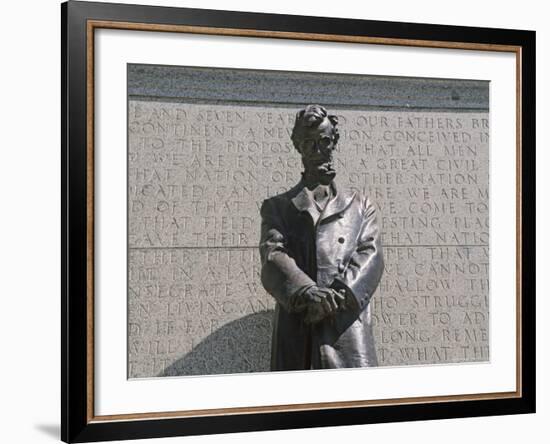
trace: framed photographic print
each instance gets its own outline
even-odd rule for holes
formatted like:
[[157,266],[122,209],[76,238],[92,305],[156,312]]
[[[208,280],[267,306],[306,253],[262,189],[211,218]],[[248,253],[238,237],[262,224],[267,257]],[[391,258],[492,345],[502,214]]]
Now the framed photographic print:
[[68,1],[62,5],[62,440],[78,442],[524,413],[535,411],[535,33],[524,31]]

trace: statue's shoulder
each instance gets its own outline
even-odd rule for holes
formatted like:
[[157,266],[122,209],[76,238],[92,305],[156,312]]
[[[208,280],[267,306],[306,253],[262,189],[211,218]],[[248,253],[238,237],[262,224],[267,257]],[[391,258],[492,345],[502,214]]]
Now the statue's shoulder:
[[285,204],[291,201],[304,187],[299,183],[293,187],[288,190],[272,196],[265,199],[266,200],[262,201],[268,205],[276,205]]
[[358,190],[357,189],[355,198],[358,203],[363,206],[370,202],[369,196],[363,191],[362,190]]
[[357,191],[356,198],[357,204],[360,205],[364,215],[369,216],[377,212],[377,206],[374,200],[370,196],[365,193],[361,191]]
[[293,196],[293,189],[291,189],[276,195],[267,198],[262,202],[261,207],[261,214],[276,212],[278,213],[286,207],[289,203]]
[[271,209],[275,209],[279,208],[291,199],[290,194],[290,190],[267,198],[262,202],[262,212],[267,211]]

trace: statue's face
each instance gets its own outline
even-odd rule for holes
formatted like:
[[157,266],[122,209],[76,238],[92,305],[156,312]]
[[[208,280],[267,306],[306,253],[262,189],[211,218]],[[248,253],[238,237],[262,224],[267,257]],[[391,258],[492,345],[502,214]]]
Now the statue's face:
[[333,130],[332,123],[327,119],[325,119],[318,127],[312,128],[308,128],[304,131],[302,139],[300,143],[300,151],[305,166],[311,170],[316,171],[321,175],[328,175],[334,177],[334,171],[332,167],[333,152],[336,146],[333,140]]

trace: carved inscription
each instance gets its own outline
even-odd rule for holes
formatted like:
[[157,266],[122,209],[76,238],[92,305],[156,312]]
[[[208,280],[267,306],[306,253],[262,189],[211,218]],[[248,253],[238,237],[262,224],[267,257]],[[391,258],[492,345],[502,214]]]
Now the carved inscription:
[[[262,199],[288,190],[300,180],[301,162],[289,138],[296,108],[226,104],[204,104],[130,100],[129,104],[128,191],[128,314],[129,377],[268,371],[274,300],[261,288],[258,246],[260,222],[259,211]],[[341,136],[335,162],[338,184],[371,196],[378,206],[386,264],[384,276],[370,304],[379,365],[429,364],[489,360],[489,113],[453,112],[362,111],[330,109],[339,116]]]

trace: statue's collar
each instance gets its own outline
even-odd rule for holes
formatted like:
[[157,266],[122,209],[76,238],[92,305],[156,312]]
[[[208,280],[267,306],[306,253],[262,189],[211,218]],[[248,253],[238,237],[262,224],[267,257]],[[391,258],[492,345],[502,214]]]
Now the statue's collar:
[[[338,189],[334,180],[330,184],[332,196],[321,215],[321,221],[344,212],[351,203],[355,197],[356,193]],[[312,215],[316,213],[315,204],[307,190],[304,182],[302,179],[291,191],[291,200],[295,207],[300,211],[310,212],[314,221],[317,218]]]

